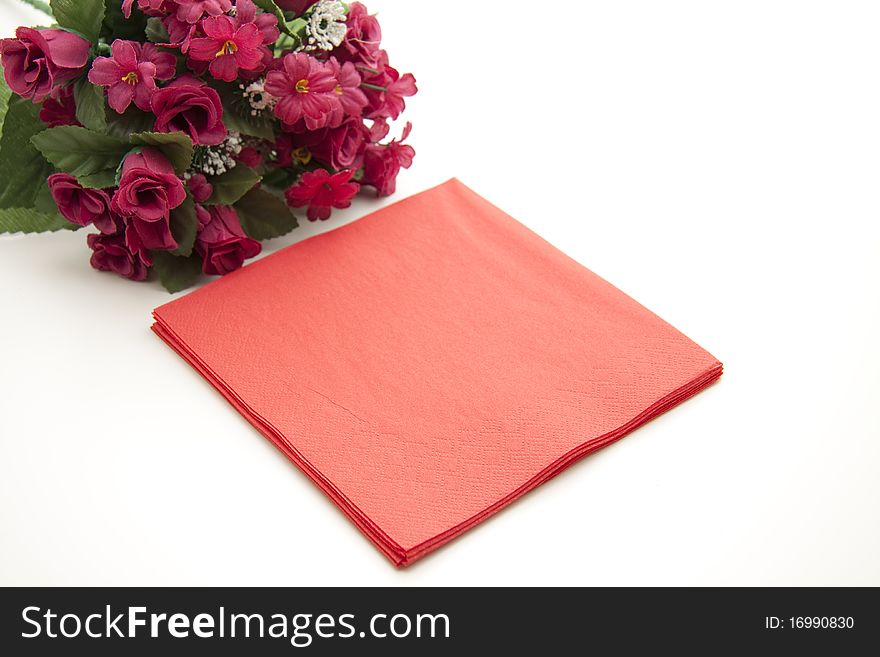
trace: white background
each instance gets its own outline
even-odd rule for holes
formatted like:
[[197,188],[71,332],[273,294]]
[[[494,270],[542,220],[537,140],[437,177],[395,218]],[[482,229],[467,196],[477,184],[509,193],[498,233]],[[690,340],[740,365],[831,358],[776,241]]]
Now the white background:
[[[367,6],[380,14],[393,64],[416,73],[422,93],[409,104],[417,163],[401,177],[398,199],[455,176],[681,329],[726,363],[722,382],[609,448],[588,458],[482,525],[407,570],[396,570],[317,489],[185,363],[149,331],[151,309],[170,299],[156,284],[135,284],[90,270],[84,233],[0,237],[0,584],[222,585],[683,584],[765,585],[880,585],[880,294],[880,48],[878,3],[747,0],[735,2],[373,2]],[[310,225],[268,245],[268,252],[354,219],[384,203],[368,197],[320,226]],[[1,32],[46,20],[11,0],[1,0]]]

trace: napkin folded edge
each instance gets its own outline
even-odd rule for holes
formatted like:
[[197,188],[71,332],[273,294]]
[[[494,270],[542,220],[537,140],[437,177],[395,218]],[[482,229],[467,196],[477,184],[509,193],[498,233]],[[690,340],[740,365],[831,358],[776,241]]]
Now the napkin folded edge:
[[493,515],[543,483],[557,475],[584,457],[614,442],[705,389],[717,381],[723,373],[723,364],[717,360],[698,376],[663,397],[629,421],[614,430],[595,438],[588,440],[559,458],[511,493],[470,518],[426,541],[407,549],[400,546],[337,488],[268,422],[257,414],[178,338],[172,329],[154,312],[155,323],[150,328],[200,374],[242,415],[325,493],[374,545],[398,567],[405,567],[457,537],[472,527]]

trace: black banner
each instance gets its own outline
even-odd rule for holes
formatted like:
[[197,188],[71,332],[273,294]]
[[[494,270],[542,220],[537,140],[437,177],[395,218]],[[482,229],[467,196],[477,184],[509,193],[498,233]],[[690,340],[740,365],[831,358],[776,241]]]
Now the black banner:
[[265,655],[316,654],[356,654],[380,650],[386,655],[444,655],[463,648],[489,647],[494,651],[510,650],[515,654],[567,654],[613,646],[615,654],[649,645],[678,652],[712,654],[721,649],[792,649],[850,654],[879,643],[880,607],[876,589],[554,589],[532,588],[486,589],[227,589],[86,589],[3,589],[0,593],[0,648],[5,655],[46,654],[132,655],[253,654]]

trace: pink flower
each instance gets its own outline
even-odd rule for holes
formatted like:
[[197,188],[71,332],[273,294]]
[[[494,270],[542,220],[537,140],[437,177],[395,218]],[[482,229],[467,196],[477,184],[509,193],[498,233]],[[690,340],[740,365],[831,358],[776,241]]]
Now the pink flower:
[[365,82],[381,89],[366,88],[366,92],[369,102],[367,118],[398,118],[405,109],[404,97],[414,96],[418,91],[415,78],[412,74],[400,75],[397,70],[387,64],[387,56],[383,51],[382,56],[383,64],[379,73],[365,79]]
[[275,115],[287,126],[292,126],[304,118],[307,129],[316,130],[326,126],[332,115],[341,102],[336,93],[337,81],[330,68],[314,58],[302,53],[292,53],[283,57],[281,69],[269,71],[266,81],[266,91],[279,99],[275,107]]
[[112,43],[112,57],[100,57],[95,60],[88,77],[91,83],[108,88],[108,104],[118,113],[123,114],[133,101],[140,110],[149,111],[151,96],[157,91],[156,79],[164,80],[171,79],[175,73],[176,58],[171,54],[159,51],[153,44],[141,44],[133,41],[117,40]]
[[16,31],[16,38],[0,39],[0,53],[6,81],[11,90],[20,96],[31,99],[35,103],[41,102],[57,87],[79,76],[87,64],[91,45],[88,41],[72,33],[58,29],[37,30],[26,27],[19,27]]
[[170,226],[170,211],[183,203],[186,198],[186,192],[182,182],[175,174],[171,163],[155,148],[145,147],[138,153],[129,155],[124,162],[118,189],[112,199],[111,204],[112,211],[128,219],[128,227],[135,233],[135,237],[145,249],[172,250],[178,246],[171,233]]
[[56,127],[68,125],[81,125],[76,117],[76,107],[73,95],[73,87],[69,85],[65,87],[56,88],[43,102],[39,114],[39,119],[50,127]]
[[192,174],[187,183],[188,188],[196,203],[203,203],[209,199],[213,193],[213,186],[202,173]]
[[161,19],[169,35],[170,45],[179,47],[182,53],[187,54],[192,40],[194,38],[202,35],[199,23],[192,25],[183,21],[178,20],[174,14]]
[[239,75],[239,70],[258,72],[265,68],[264,57],[263,34],[255,23],[246,23],[237,28],[233,19],[226,16],[218,16],[205,19],[200,25],[206,37],[192,39],[188,50],[190,58],[196,62],[210,62],[209,70],[214,78],[230,82],[234,81]]
[[280,31],[278,27],[278,21],[275,15],[264,12],[257,13],[256,6],[252,0],[238,0],[234,20],[236,27],[239,28],[246,24],[254,23],[261,32],[263,39],[263,45],[269,46],[275,44],[280,35]]
[[351,181],[353,170],[345,170],[332,175],[324,169],[318,169],[312,172],[304,173],[298,183],[287,190],[285,194],[288,204],[294,207],[300,207],[308,205],[307,218],[312,221],[329,219],[332,208],[346,208],[351,205],[351,201],[360,188],[358,184]]
[[231,10],[232,6],[231,0],[174,0],[177,5],[177,9],[176,16],[178,20],[192,24],[196,23],[206,14],[211,17],[219,16],[226,13]]
[[[169,7],[174,7],[174,0],[138,0],[138,7],[141,11],[150,16],[159,16],[170,10]],[[130,19],[132,11],[132,6],[135,0],[124,0],[122,6],[122,10],[125,17]]]
[[372,186],[376,188],[378,196],[388,196],[396,192],[396,180],[401,168],[410,168],[416,151],[410,146],[402,143],[410,134],[412,127],[412,123],[407,123],[400,141],[392,141],[389,145],[372,144],[367,147],[364,153],[364,172],[362,184]]
[[145,280],[148,275],[148,269],[151,263],[148,254],[142,251],[132,252],[126,242],[125,235],[121,232],[113,234],[91,234],[87,236],[87,244],[93,251],[90,262],[93,268],[102,271],[110,271],[130,280],[139,281]]
[[344,120],[346,116],[361,117],[364,108],[368,103],[367,97],[360,87],[362,79],[354,64],[348,61],[341,65],[335,57],[331,57],[327,63],[327,66],[337,81],[335,92],[340,102],[330,121],[330,125],[338,125]]
[[359,2],[354,2],[350,5],[347,22],[347,33],[342,45],[333,53],[343,59],[357,63],[362,63],[374,68],[378,68],[380,47],[382,37],[381,28],[376,17],[369,14],[366,6]]
[[259,242],[246,236],[241,226],[239,218],[234,208],[227,206],[212,206],[208,209],[197,206],[199,229],[195,249],[203,259],[203,273],[210,275],[224,275],[240,268],[246,259],[254,257],[260,253],[262,248]]
[[49,189],[61,215],[70,222],[80,226],[94,224],[103,232],[114,232],[115,228],[110,206],[112,201],[105,190],[83,188],[72,175],[64,173],[56,173],[47,179]]
[[158,132],[182,132],[189,135],[195,145],[218,145],[226,138],[227,130],[223,122],[223,109],[219,94],[203,82],[191,76],[182,76],[154,94],[151,101],[151,109],[157,117],[154,130]]

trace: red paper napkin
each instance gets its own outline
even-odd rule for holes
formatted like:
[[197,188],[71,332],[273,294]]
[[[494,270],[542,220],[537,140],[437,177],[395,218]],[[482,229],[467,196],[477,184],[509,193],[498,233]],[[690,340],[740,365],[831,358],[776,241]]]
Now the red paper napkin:
[[153,329],[222,393],[260,431],[316,482],[377,546],[398,565],[406,565],[448,541],[586,455],[610,443],[713,383],[723,368],[714,357],[645,308],[568,257],[454,179],[331,232],[307,239],[157,309]]

